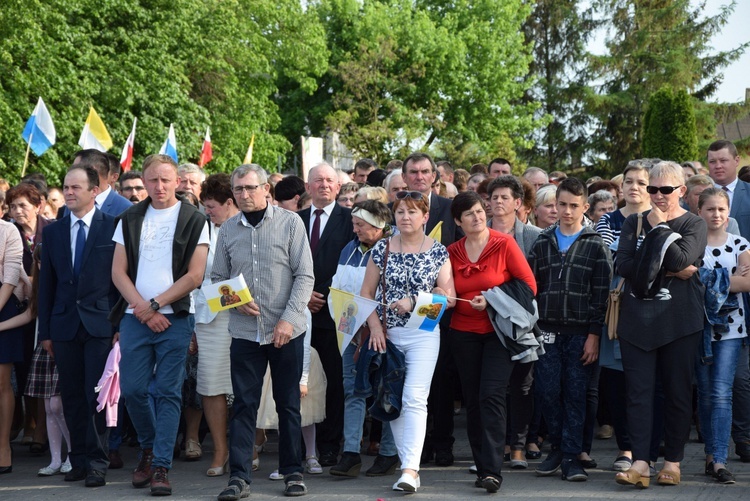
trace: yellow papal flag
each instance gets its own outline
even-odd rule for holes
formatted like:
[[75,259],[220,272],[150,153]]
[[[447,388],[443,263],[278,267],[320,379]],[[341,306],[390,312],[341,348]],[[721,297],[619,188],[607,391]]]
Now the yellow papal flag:
[[113,145],[112,140],[103,122],[93,107],[90,107],[90,111],[83,130],[78,143],[82,149],[95,149],[104,152],[108,151]]
[[254,134],[253,134],[248,148],[245,156],[243,162],[243,164],[251,164],[252,162],[253,152],[254,138]]
[[441,242],[442,232],[442,226],[443,222],[441,221],[440,220],[429,234],[428,236],[438,242]]

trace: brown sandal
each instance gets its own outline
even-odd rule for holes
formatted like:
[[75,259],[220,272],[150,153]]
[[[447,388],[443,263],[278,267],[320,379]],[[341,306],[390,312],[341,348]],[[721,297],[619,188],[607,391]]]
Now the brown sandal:
[[624,485],[633,485],[640,488],[648,488],[650,483],[650,477],[642,475],[636,470],[633,468],[631,468],[626,471],[617,473],[615,480],[617,484]]
[[680,471],[662,469],[657,476],[657,483],[660,485],[668,485],[675,486],[679,484],[681,479]]

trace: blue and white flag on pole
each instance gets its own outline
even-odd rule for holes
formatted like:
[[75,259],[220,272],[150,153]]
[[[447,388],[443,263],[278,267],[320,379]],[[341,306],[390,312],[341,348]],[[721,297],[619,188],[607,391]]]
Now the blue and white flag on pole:
[[161,148],[158,154],[164,154],[170,156],[177,164],[178,162],[177,147],[176,138],[173,126],[171,123],[170,125],[168,136]]
[[434,331],[438,325],[441,318],[447,308],[447,297],[431,293],[419,292],[415,306],[405,327],[427,331]]
[[39,157],[56,142],[56,131],[53,123],[46,106],[41,97],[40,97],[33,111],[24,128],[22,135],[23,139],[29,144],[32,151]]

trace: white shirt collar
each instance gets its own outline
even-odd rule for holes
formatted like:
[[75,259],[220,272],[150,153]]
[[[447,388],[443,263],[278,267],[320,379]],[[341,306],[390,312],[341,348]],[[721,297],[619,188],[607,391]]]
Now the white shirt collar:
[[[736,176],[735,179],[730,183],[726,185],[725,185],[727,189],[730,193],[734,193],[735,190],[738,182],[738,178]],[[715,187],[722,188],[722,186],[718,184],[717,183]]]
[[[333,202],[326,206],[322,208],[324,212],[327,217],[331,217],[330,216],[337,202],[334,200]],[[314,211],[318,209],[313,205],[312,204],[310,208],[311,212],[310,214],[312,218],[313,214],[314,216]]]
[[95,206],[80,219],[71,212],[70,211],[71,227],[72,229],[76,226],[79,219],[83,220],[86,227],[90,228],[92,222],[93,216],[96,210]]
[[95,203],[97,207],[101,207],[102,205],[105,201],[107,197],[108,197],[111,190],[111,187],[108,183],[107,188],[107,189],[101,192],[97,195],[95,199]]

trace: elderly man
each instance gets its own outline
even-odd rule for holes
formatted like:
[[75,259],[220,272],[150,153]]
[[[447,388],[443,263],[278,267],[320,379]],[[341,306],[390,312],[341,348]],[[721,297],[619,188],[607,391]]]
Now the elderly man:
[[191,163],[186,163],[179,166],[178,171],[179,181],[178,191],[188,191],[194,194],[200,200],[201,186],[206,177],[205,172],[198,165]]
[[343,408],[344,400],[342,360],[338,345],[335,324],[326,305],[330,285],[337,268],[338,258],[342,250],[354,237],[351,210],[335,203],[340,187],[335,170],[329,164],[321,163],[311,169],[308,175],[307,190],[312,200],[312,207],[297,212],[304,223],[309,239],[314,267],[315,284],[308,306],[312,314],[312,331],[311,344],[318,352],[328,383],[326,390],[326,419],[316,426],[317,434],[316,438],[322,466],[332,466],[338,463],[338,455],[343,434]]
[[113,238],[116,244],[112,266],[112,279],[123,298],[112,311],[111,320],[120,323],[121,373],[121,389],[142,450],[139,463],[132,475],[133,487],[150,486],[152,495],[171,495],[172,488],[168,478],[180,416],[182,383],[184,379],[187,351],[195,325],[191,292],[202,283],[208,254],[209,234],[206,218],[191,204],[176,198],[178,180],[176,163],[168,155],[150,155],[144,161],[142,172],[148,198],[134,205],[120,216]]
[[247,280],[254,300],[230,311],[229,330],[232,337],[230,352],[232,384],[235,396],[230,424],[230,482],[218,497],[219,501],[234,501],[248,496],[258,407],[266,368],[270,363],[274,399],[279,417],[279,472],[284,475],[286,496],[299,496],[307,492],[302,473],[300,436],[301,428],[299,384],[302,372],[304,338],[306,329],[305,309],[314,288],[313,265],[304,225],[297,215],[268,203],[266,198],[269,188],[266,172],[256,164],[238,166],[232,174],[232,190],[240,212],[225,222],[219,231],[211,277],[213,283],[243,275]]
[[549,177],[546,171],[538,167],[529,167],[521,176],[534,186],[535,190],[537,190],[546,184],[549,184]]
[[403,179],[402,169],[398,168],[390,172],[386,178],[384,184],[390,204],[396,201],[396,193],[406,190],[406,184]]

